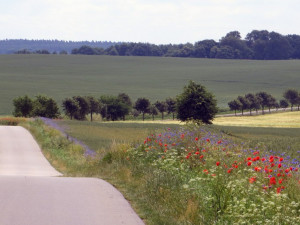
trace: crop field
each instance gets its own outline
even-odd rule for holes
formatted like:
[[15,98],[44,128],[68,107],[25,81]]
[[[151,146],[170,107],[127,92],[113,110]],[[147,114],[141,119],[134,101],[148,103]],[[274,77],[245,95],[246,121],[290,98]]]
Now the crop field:
[[214,93],[221,108],[227,107],[227,102],[240,95],[263,90],[273,94],[276,98],[281,98],[283,91],[288,88],[297,88],[300,81],[300,60],[271,61],[226,60],[206,59],[178,58],[144,57],[128,57],[61,55],[0,55],[0,94],[1,98],[0,107],[0,114],[10,115],[12,111],[12,99],[18,96],[27,94],[32,97],[37,94],[45,94],[54,98],[60,103],[63,98],[75,95],[88,95],[99,96],[105,94],[112,94],[116,95],[121,92],[125,92],[134,100],[139,97],[147,97],[154,101],[172,97],[182,92],[182,88],[190,80],[201,83],[206,86],[208,90]]
[[214,119],[213,124],[223,126],[231,126],[252,127],[268,127],[289,128],[300,128],[300,111],[295,111],[297,112],[288,112],[280,113],[268,114],[256,116],[242,116],[222,117],[218,117]]

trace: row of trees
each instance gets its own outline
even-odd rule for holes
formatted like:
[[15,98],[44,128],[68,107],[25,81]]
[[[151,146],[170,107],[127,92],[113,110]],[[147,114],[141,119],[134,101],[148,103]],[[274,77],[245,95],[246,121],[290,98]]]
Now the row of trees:
[[297,90],[293,89],[287,89],[283,94],[284,99],[282,99],[278,102],[272,95],[266,92],[259,92],[254,94],[250,93],[249,93],[244,96],[238,96],[237,99],[231,100],[233,101],[228,102],[228,105],[231,110],[235,111],[235,116],[237,110],[241,110],[243,116],[243,114],[245,110],[250,110],[250,115],[252,114],[252,110],[255,110],[257,114],[259,109],[262,109],[262,113],[264,113],[264,108],[268,108],[270,113],[271,108],[287,108],[290,104],[291,108],[291,112],[292,111],[294,106],[297,105],[299,111],[300,103],[300,94]]
[[17,117],[39,117],[56,118],[60,115],[58,106],[54,99],[51,98],[43,95],[36,95],[34,99],[30,98],[26,95],[24,96],[15,98],[13,101],[14,109],[13,115]]
[[[178,95],[176,99],[168,98],[164,101],[157,101],[152,104],[148,98],[139,98],[133,103],[129,96],[125,93],[121,93],[117,96],[107,95],[103,95],[98,99],[92,96],[74,96],[71,98],[65,98],[62,103],[64,113],[72,119],[85,120],[89,113],[91,121],[93,121],[93,114],[101,114],[102,118],[106,120],[125,120],[125,116],[131,114],[136,117],[141,114],[144,121],[146,113],[152,116],[153,120],[155,115],[161,114],[162,119],[164,119],[164,113],[172,114],[174,120],[176,112],[179,120],[184,121],[191,120],[189,119],[200,121],[204,123],[211,123],[212,120],[217,112],[217,103],[213,95],[203,86],[190,81],[188,85],[184,87],[183,93]],[[15,109],[13,114],[18,117],[22,116],[25,117],[36,116],[41,117],[56,118],[60,115],[58,109],[56,102],[51,98],[45,96],[39,95],[32,99],[25,95],[24,97],[19,97],[14,99],[13,102]]]
[[155,115],[156,115],[160,112],[162,116],[162,119],[164,119],[164,113],[173,114],[173,120],[176,109],[176,101],[171,98],[167,98],[166,101],[157,101],[152,104],[149,99],[145,98],[138,98],[134,104],[130,97],[125,93],[121,93],[117,96],[109,95],[103,95],[98,99],[92,96],[76,96],[69,98],[64,99],[62,104],[65,114],[71,118],[71,119],[84,120],[89,113],[90,117],[90,120],[93,121],[93,114],[100,114],[104,120],[109,120],[115,121],[118,120],[125,120],[125,116],[131,114],[135,117],[141,114],[144,121],[145,117],[145,113],[151,115],[153,120]]
[[86,45],[80,47],[72,50],[71,54],[102,55],[136,56],[157,56],[180,57],[210,58],[229,59],[248,59],[267,60],[290,59],[300,59],[300,35],[282,35],[278,33],[265,30],[253,30],[252,32],[248,33],[244,39],[241,38],[240,32],[236,31],[229,32],[217,42],[213,40],[205,40],[199,41],[194,44],[189,43],[173,45],[172,44],[164,45],[158,45],[146,43],[119,43],[111,46],[105,49],[98,47],[97,48]]

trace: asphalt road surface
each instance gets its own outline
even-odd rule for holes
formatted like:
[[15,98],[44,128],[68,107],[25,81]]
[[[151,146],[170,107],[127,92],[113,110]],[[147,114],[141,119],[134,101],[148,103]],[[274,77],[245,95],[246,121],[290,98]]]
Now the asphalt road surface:
[[44,157],[39,147],[29,132],[25,129],[21,127],[16,127],[0,126],[0,225],[140,225],[144,224],[118,190],[108,183],[100,179],[90,178],[72,178],[62,177],[60,173],[55,170]]

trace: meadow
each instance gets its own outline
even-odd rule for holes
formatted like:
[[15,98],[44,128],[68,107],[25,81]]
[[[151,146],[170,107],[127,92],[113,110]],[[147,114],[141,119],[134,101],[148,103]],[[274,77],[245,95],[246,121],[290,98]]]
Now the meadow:
[[[300,218],[299,172],[300,166],[300,128],[290,128],[281,126],[290,123],[291,112],[277,114],[255,116],[244,118],[248,120],[247,126],[231,126],[217,125],[197,126],[191,123],[186,125],[161,123],[135,122],[108,122],[68,121],[60,120],[54,121],[66,130],[68,134],[77,138],[96,151],[96,155],[88,156],[84,154],[85,150],[73,142],[69,142],[56,131],[44,125],[41,121],[29,122],[23,125],[32,132],[42,147],[45,154],[53,165],[67,176],[91,176],[105,179],[117,187],[131,203],[134,208],[147,224],[185,225],[192,224],[300,224]],[[269,127],[257,127],[257,119],[264,119],[268,120]],[[231,122],[240,117],[225,117],[223,121]],[[300,117],[299,112],[292,112],[295,120]]]
[[230,60],[154,57],[127,57],[64,55],[0,55],[0,94],[1,98],[0,107],[0,115],[10,115],[13,109],[12,102],[13,98],[27,94],[31,97],[38,94],[45,94],[51,96],[61,104],[62,99],[76,95],[88,95],[99,96],[105,94],[111,94],[116,95],[121,92],[126,92],[134,101],[139,97],[149,97],[152,101],[163,100],[168,97],[173,97],[182,92],[183,86],[187,84],[188,80],[193,80],[202,84],[215,95],[218,101],[218,107],[227,108],[227,102],[241,95],[251,92],[266,91],[280,99],[284,90],[288,88],[298,88],[300,65],[299,60],[266,61],[244,60]]

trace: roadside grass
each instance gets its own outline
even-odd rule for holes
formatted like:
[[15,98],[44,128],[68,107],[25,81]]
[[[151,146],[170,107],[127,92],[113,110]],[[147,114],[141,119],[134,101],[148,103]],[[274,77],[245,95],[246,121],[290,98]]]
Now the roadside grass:
[[[102,178],[116,186],[130,202],[141,218],[149,225],[166,224],[166,225],[195,224],[300,224],[300,211],[299,172],[299,140],[297,139],[300,129],[292,128],[267,128],[229,127],[212,125],[199,128],[193,125],[183,126],[174,125],[119,122],[111,123],[96,123],[72,121],[59,121],[58,123],[66,128],[68,133],[73,135],[91,147],[105,145],[104,152],[99,149],[97,157],[84,157],[84,149],[68,141],[57,132],[46,126],[40,121],[26,123],[42,147],[45,154],[54,165],[67,176],[92,176]],[[282,159],[282,168],[278,167]],[[274,159],[274,165],[269,161]],[[131,136],[130,131],[136,135]],[[275,181],[270,178],[275,176]],[[220,161],[220,165],[215,164]]]
[[285,112],[268,114],[255,116],[242,116],[222,117],[218,117],[214,119],[213,124],[221,126],[231,126],[252,127],[267,127],[288,128],[300,128],[300,113],[299,111],[295,111],[293,112]]
[[239,95],[261,91],[269,92],[278,99],[282,98],[282,93],[289,88],[297,88],[300,81],[299,71],[300,67],[299,60],[286,60],[272,61],[203,59],[156,57],[120,57],[109,56],[51,55],[0,55],[0,93],[2,97],[0,105],[0,114],[9,114],[13,111],[12,100],[16,97],[27,94],[31,97],[38,94],[45,94],[54,98],[61,106],[62,99],[76,95],[92,95],[96,97],[105,94],[111,94],[116,95],[120,92],[126,92],[134,101],[139,97],[149,97],[151,101],[163,100],[169,97],[174,97],[180,93],[184,85],[190,80],[203,84],[211,92],[217,97],[219,107],[224,108],[228,107],[227,103]]
[[96,122],[68,120],[63,120],[61,121],[57,121],[58,124],[65,128],[67,134],[82,141],[92,149],[96,151],[105,151],[110,148],[111,144],[132,144],[139,143],[148,133],[153,132],[158,129],[162,129],[168,127],[174,127],[178,126],[175,122],[171,121],[170,124],[166,121],[160,122],[156,121],[152,122],[134,121],[107,122]]
[[0,125],[2,125],[15,126],[22,122],[24,122],[28,120],[27,118],[18,118],[10,116],[0,116]]

